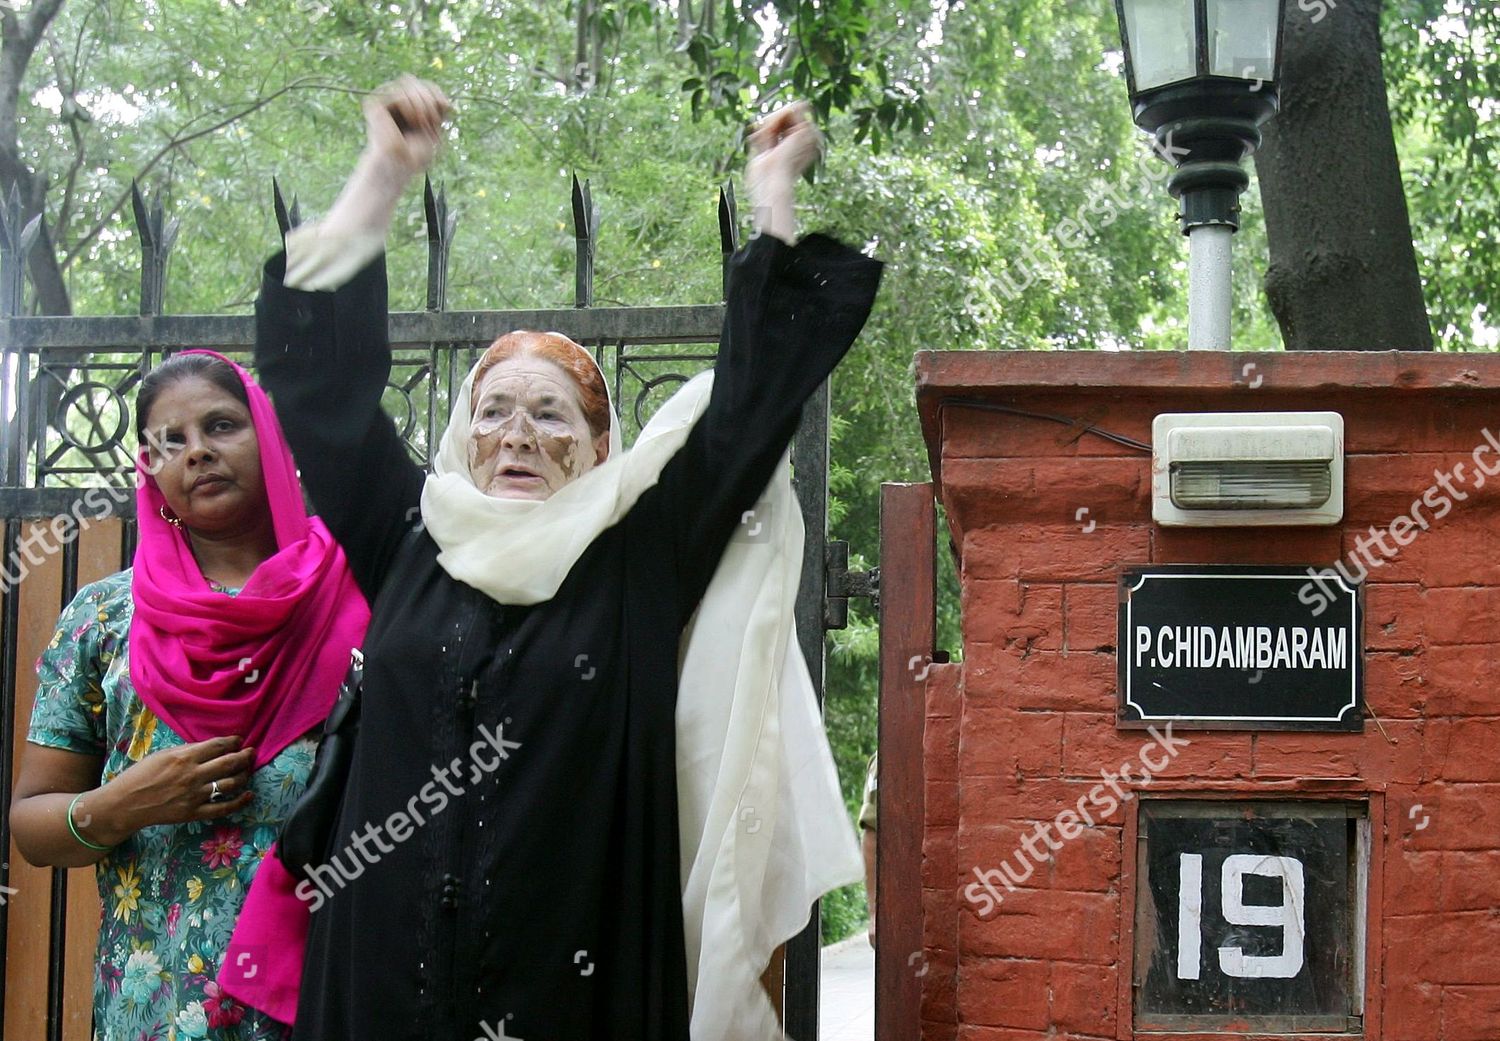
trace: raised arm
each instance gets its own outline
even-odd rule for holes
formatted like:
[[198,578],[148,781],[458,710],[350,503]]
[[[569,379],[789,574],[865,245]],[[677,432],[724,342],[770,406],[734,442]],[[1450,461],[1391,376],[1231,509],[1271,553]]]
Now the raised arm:
[[410,180],[429,166],[437,152],[448,101],[436,87],[406,77],[377,91],[364,105],[368,143],[339,198],[324,219],[289,233],[286,253],[268,261],[257,306],[257,364],[263,384],[271,394],[315,509],[342,545],[361,589],[372,602],[398,545],[417,526],[423,473],[408,456],[394,425],[379,406],[392,366],[387,336],[387,298],[383,253],[385,237],[398,199]]
[[759,234],[732,260],[726,310],[710,402],[681,449],[664,467],[660,481],[636,503],[649,519],[644,527],[666,541],[684,623],[706,588],[735,527],[754,510],[797,427],[803,405],[847,352],[869,315],[883,264],[827,237],[815,234],[789,245],[796,232],[794,201],[796,180],[818,156],[822,140],[800,105],[773,115],[752,137],[747,181]]

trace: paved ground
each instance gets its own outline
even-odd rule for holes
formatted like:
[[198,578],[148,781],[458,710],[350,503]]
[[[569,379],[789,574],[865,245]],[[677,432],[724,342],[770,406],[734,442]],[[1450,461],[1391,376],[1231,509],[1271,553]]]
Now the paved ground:
[[863,930],[853,937],[825,948],[822,953],[820,1028],[820,1041],[874,1041],[874,952]]

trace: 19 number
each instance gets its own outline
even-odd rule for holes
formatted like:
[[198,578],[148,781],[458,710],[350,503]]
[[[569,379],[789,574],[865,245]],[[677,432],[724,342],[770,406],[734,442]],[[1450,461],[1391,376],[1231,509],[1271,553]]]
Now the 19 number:
[[[1254,854],[1228,855],[1222,866],[1221,911],[1224,921],[1232,925],[1278,927],[1282,930],[1281,954],[1272,956],[1246,955],[1242,947],[1224,946],[1218,948],[1219,966],[1224,975],[1241,978],[1293,978],[1304,966],[1305,892],[1303,865],[1296,858]],[[1200,979],[1203,907],[1202,854],[1180,854],[1178,917],[1179,943],[1177,977],[1186,980]],[[1280,880],[1283,898],[1279,906],[1246,905],[1243,899],[1244,877],[1251,874]]]

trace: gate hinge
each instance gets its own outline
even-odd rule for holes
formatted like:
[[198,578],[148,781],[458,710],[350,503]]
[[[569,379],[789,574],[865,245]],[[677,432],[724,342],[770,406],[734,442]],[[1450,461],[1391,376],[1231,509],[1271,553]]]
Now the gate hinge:
[[824,630],[843,630],[848,626],[848,600],[852,597],[868,597],[873,608],[879,608],[879,567],[866,571],[849,571],[849,543],[831,539],[825,546],[825,581]]

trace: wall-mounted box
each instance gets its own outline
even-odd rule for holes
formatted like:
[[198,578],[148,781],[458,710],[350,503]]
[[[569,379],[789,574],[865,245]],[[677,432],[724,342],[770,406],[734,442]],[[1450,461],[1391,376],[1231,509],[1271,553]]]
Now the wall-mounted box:
[[1333,525],[1343,518],[1344,425],[1342,416],[1336,412],[1162,413],[1153,421],[1153,519],[1164,526],[1248,526]]

